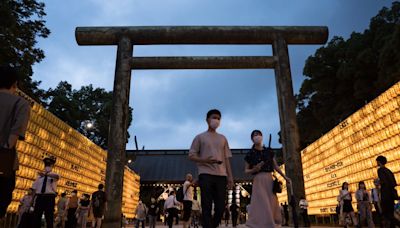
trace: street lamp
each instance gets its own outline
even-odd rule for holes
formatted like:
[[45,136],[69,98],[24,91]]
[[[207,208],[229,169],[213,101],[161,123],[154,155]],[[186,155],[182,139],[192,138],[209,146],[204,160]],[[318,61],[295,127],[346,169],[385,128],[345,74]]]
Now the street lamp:
[[90,120],[86,120],[82,122],[81,123],[81,127],[83,131],[87,134],[91,133],[95,128],[95,124],[94,121]]
[[86,123],[85,127],[87,127],[85,128],[89,130],[93,128],[94,124],[92,122],[87,122],[89,123]]

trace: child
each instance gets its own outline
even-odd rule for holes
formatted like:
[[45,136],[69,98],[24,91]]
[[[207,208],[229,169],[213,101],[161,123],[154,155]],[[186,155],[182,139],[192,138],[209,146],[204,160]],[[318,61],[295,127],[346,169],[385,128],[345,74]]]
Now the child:
[[90,206],[90,195],[88,194],[83,194],[82,198],[80,199],[78,208],[76,214],[76,215],[78,222],[78,227],[85,228],[86,228],[87,220],[89,212]]

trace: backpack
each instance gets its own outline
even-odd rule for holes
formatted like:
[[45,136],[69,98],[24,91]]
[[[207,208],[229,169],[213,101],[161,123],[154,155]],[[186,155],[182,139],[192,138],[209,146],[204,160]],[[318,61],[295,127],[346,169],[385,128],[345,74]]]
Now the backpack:
[[93,199],[92,197],[93,203],[93,207],[99,208],[100,207],[103,205],[105,200],[104,201],[105,196],[104,198],[105,193],[99,191],[94,194],[93,195]]
[[184,198],[184,196],[183,187],[182,187],[180,188],[179,188],[176,194],[176,200],[180,202],[183,202]]

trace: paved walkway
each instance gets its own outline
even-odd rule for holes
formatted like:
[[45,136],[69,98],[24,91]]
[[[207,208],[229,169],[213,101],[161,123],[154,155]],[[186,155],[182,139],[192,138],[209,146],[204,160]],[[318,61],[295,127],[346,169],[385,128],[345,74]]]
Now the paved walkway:
[[[310,226],[313,228],[334,228],[336,227],[328,226]],[[157,225],[156,227],[159,228],[168,228],[168,226]],[[220,228],[232,228],[232,226],[228,225],[230,226],[226,226],[222,225],[224,226],[220,226]],[[172,227],[177,228],[181,228],[184,226],[180,225],[175,225]],[[244,225],[238,225],[237,228],[248,228]],[[133,225],[129,225],[128,227],[127,225],[127,228],[131,228],[135,227]],[[286,227],[281,227],[284,228]]]

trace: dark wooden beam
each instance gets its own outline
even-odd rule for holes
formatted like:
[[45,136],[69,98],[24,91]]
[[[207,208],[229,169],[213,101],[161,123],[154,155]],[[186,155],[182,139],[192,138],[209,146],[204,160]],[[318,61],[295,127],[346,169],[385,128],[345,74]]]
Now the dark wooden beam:
[[220,56],[218,57],[135,57],[130,60],[131,68],[135,70],[165,69],[273,69],[275,66],[275,61],[274,57],[262,56],[244,56],[224,57]]
[[79,45],[117,45],[120,37],[125,36],[129,38],[134,45],[169,44],[272,44],[276,37],[281,37],[285,40],[287,44],[325,44],[328,38],[328,28],[324,26],[135,26],[131,27],[126,26],[122,27],[77,27],[75,32],[76,40]]

